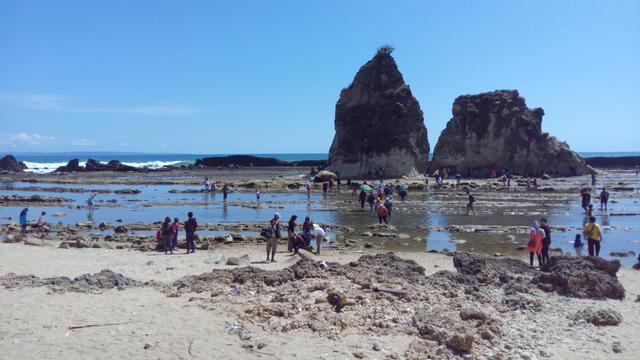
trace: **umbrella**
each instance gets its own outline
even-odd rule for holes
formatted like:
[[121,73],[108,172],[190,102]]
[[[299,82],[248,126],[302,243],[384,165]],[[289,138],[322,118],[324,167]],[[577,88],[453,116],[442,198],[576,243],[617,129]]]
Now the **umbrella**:
[[366,191],[371,191],[372,189],[372,187],[368,185],[364,184],[362,185],[360,185],[359,189]]

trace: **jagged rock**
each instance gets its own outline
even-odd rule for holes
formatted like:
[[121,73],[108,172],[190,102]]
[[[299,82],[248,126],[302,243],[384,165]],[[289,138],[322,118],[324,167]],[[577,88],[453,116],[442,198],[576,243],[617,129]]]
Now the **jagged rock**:
[[431,169],[449,168],[467,176],[488,176],[493,169],[500,171],[505,167],[513,174],[528,174],[538,176],[545,174],[556,176],[573,176],[587,174],[593,171],[579,155],[569,149],[568,145],[542,131],[541,123],[544,112],[541,108],[530,109],[526,106],[525,99],[515,90],[501,90],[482,94],[460,96],[453,102],[453,116],[442,133],[435,148]]
[[324,170],[319,172],[314,176],[313,181],[316,182],[324,182],[332,180],[337,180],[337,176],[335,173],[328,171]]
[[234,266],[245,265],[249,263],[249,257],[248,255],[244,255],[240,257],[229,257],[226,262],[226,265],[232,265]]
[[24,163],[25,162],[18,162],[13,155],[8,154],[1,158],[0,159],[0,170],[3,170],[11,172],[21,172],[28,168],[27,167]]
[[341,177],[373,178],[377,175],[384,178],[399,177],[409,173],[414,169],[426,171],[430,148],[422,112],[418,102],[413,96],[388,49],[381,48],[376,55],[359,70],[350,86],[342,90],[335,111],[335,136],[329,152],[329,168],[333,171],[339,173]]
[[117,226],[114,228],[114,232],[117,234],[125,234],[129,231],[128,230],[125,226]]
[[142,170],[135,167],[122,164],[119,160],[112,160],[105,164],[93,159],[88,159],[85,165],[85,170],[88,171],[137,171]]
[[456,334],[448,339],[447,344],[450,347],[458,351],[462,352],[466,352],[470,351],[473,345],[474,337],[468,334]]
[[83,171],[86,169],[85,168],[79,165],[79,159],[71,159],[67,164],[67,165],[56,168],[56,172],[78,172]]
[[571,317],[574,320],[584,320],[589,323],[593,324],[597,326],[616,326],[622,322],[622,317],[620,313],[615,310],[611,309],[598,309],[588,308],[579,311]]
[[617,260],[608,261],[598,257],[585,256],[581,257],[554,256],[539,269],[542,270],[533,277],[532,283],[537,284],[538,288],[548,292],[554,291],[562,295],[579,298],[602,299],[624,299],[625,290],[618,280],[616,274],[622,264]]

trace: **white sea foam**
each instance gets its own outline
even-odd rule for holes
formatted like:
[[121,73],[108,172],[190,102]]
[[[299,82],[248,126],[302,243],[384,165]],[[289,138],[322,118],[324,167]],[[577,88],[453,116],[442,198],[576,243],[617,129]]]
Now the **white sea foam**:
[[[26,161],[24,162],[27,167],[28,168],[24,171],[42,174],[54,171],[59,167],[68,164],[65,162],[28,162]],[[184,163],[192,163],[192,161],[185,160],[183,161],[158,161],[136,162],[123,162],[124,166],[125,165],[143,168],[144,167],[151,169],[157,169],[166,166],[174,165]],[[85,166],[85,162],[79,162],[79,166]]]

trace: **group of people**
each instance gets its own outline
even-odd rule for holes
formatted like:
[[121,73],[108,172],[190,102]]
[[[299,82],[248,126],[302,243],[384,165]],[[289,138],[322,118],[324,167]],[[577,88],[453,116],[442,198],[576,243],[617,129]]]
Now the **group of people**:
[[[27,215],[28,215],[29,208],[23,208],[19,215],[19,222],[21,229],[21,233],[27,233],[27,228],[29,224]],[[32,227],[37,230],[44,230],[46,223],[46,211],[41,211],[37,221]]]
[[[313,252],[317,255],[320,255],[322,242],[326,235],[325,230],[317,224],[314,224],[308,216],[304,220],[301,233],[296,233],[297,221],[297,215],[292,215],[287,224],[288,251],[292,252],[292,256],[298,254],[300,249],[304,249]],[[263,229],[260,235],[266,239],[266,246],[267,262],[275,262],[275,256],[279,240],[281,239],[281,231],[280,214],[276,212],[269,223],[269,228]],[[316,239],[316,247],[314,250],[311,243],[314,235]]]
[[[435,170],[432,174],[436,182],[436,186],[439,190],[444,184],[444,181],[449,179],[449,175],[450,171],[447,167],[443,169],[439,169]],[[462,176],[459,172],[455,174],[456,187],[461,185]],[[425,176],[425,182],[428,187],[429,184],[429,177],[428,172]]]
[[[178,218],[174,218],[172,223],[170,217],[165,217],[165,218],[160,228],[156,234],[156,240],[158,241],[160,249],[164,250],[165,254],[171,253],[178,248],[178,236],[181,226]],[[181,225],[184,229],[186,237],[186,252],[187,254],[195,252],[195,235],[198,225],[195,217],[194,217],[192,212],[187,213],[188,219]]]
[[[216,192],[218,189],[217,185],[214,181],[214,183],[210,182],[209,178],[205,176],[205,179],[203,183],[205,192]],[[227,202],[227,199],[229,191],[229,187],[227,183],[225,183],[222,188],[223,197],[223,201]],[[259,201],[259,191],[257,195]]]

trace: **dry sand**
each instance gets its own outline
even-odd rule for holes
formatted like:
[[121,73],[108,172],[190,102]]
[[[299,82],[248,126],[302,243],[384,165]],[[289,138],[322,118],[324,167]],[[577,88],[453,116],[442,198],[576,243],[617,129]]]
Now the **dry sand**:
[[[100,293],[53,292],[45,287],[0,289],[0,358],[7,359],[84,359],[92,358],[193,359],[201,358],[214,359],[353,359],[356,352],[368,359],[402,358],[413,337],[402,334],[373,337],[349,333],[335,340],[319,336],[307,330],[277,333],[256,327],[251,329],[252,343],[265,343],[265,348],[248,350],[241,347],[247,342],[228,332],[229,325],[238,323],[230,309],[234,304],[224,304],[212,309],[194,305],[190,296],[171,297],[151,287],[106,290]],[[200,251],[195,254],[167,256],[135,251],[92,249],[59,249],[51,247],[35,247],[18,244],[0,244],[0,273],[32,274],[40,277],[57,276],[73,277],[109,269],[140,281],[152,280],[169,282],[186,275],[196,275],[215,268],[230,268],[225,265],[209,265],[204,261],[215,252]],[[548,298],[559,303],[607,306],[615,307],[622,314],[624,321],[618,326],[594,328],[590,338],[574,337],[571,331],[565,331],[564,336],[548,344],[547,352],[552,359],[637,359],[640,352],[640,304],[633,302],[640,293],[640,271],[621,269],[619,277],[627,292],[625,301],[599,301],[570,299],[551,294]],[[279,253],[277,263],[260,264],[264,256],[262,246],[235,246],[214,250],[227,257],[248,254],[255,267],[272,270],[285,268],[300,259]],[[415,253],[397,253],[401,257],[414,260],[430,274],[440,270],[454,270],[451,257],[439,254]],[[358,259],[360,253],[329,250],[316,259],[344,263]],[[538,324],[521,333],[524,340],[554,324]],[[619,354],[613,354],[611,343],[618,340],[625,350]],[[93,324],[115,324],[69,330],[69,327]],[[557,319],[557,323],[566,327],[567,319]],[[381,346],[381,351],[372,351],[374,342]],[[538,353],[531,358],[542,358]]]

